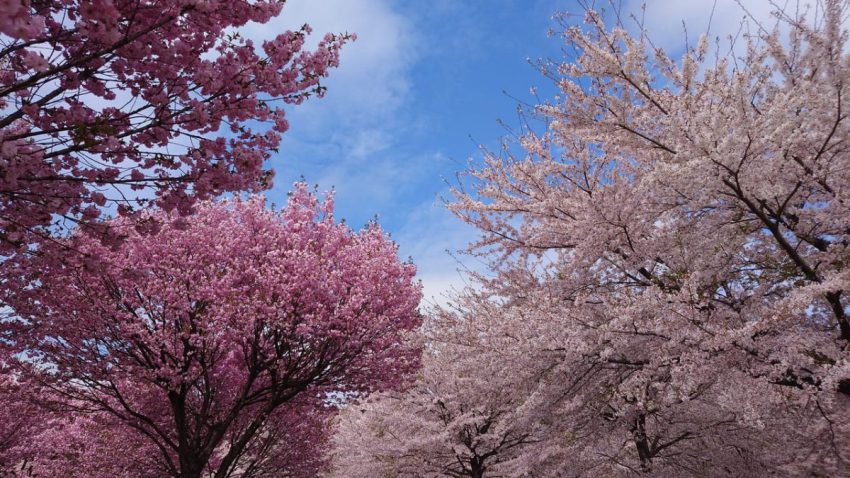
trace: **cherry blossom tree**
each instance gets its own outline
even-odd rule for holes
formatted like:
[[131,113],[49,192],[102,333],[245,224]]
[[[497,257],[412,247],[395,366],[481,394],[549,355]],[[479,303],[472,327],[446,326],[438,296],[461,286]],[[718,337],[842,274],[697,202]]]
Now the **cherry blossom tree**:
[[538,403],[533,395],[539,372],[538,366],[544,363],[536,354],[523,360],[514,353],[513,340],[502,334],[490,334],[489,319],[521,320],[521,316],[506,317],[496,304],[476,300],[475,313],[464,316],[444,310],[427,322],[427,345],[423,354],[422,369],[416,382],[405,390],[374,395],[367,400],[347,406],[338,419],[333,439],[332,466],[329,476],[360,478],[380,476],[481,478],[485,476],[519,476],[530,468],[529,458],[534,457],[534,463],[545,461],[540,446],[552,423],[547,417],[546,404]]
[[[358,396],[395,387],[418,366],[419,349],[404,337],[419,325],[420,286],[413,281],[415,266],[399,261],[396,247],[375,223],[356,233],[334,219],[332,196],[321,201],[303,184],[297,184],[284,210],[267,210],[262,199],[199,203],[191,221],[175,220],[176,212],[154,211],[144,215],[163,224],[155,242],[135,228],[136,220],[117,218],[109,225],[127,236],[119,247],[112,247],[86,234],[75,234],[57,246],[56,258],[49,252],[32,257],[6,298],[17,318],[2,323],[7,362],[39,365],[33,378],[52,391],[51,407],[81,415],[100,414],[151,449],[160,474],[182,478],[218,477],[314,476],[322,458],[326,421],[341,397]],[[68,246],[79,253],[63,253]]]
[[562,93],[533,111],[548,124],[545,132],[525,131],[520,140],[523,153],[488,154],[463,188],[457,188],[452,210],[483,232],[475,248],[492,259],[496,278],[487,282],[492,294],[509,303],[521,304],[540,291],[560,314],[561,337],[549,347],[562,350],[570,378],[593,376],[582,393],[569,386],[567,390],[589,414],[582,455],[601,475],[639,473],[710,475],[738,472],[747,464],[768,466],[758,473],[841,475],[850,469],[847,419],[850,412],[850,323],[848,319],[850,221],[850,156],[848,152],[846,32],[841,25],[850,3],[840,0],[821,1],[817,10],[776,11],[778,27],[770,29],[750,19],[755,33],[742,37],[742,57],[713,55],[706,37],[676,60],[651,44],[652,31],[632,34],[621,23],[607,28],[602,14],[588,10],[581,26],[565,21],[566,62],[543,65]]
[[0,416],[0,477],[14,476],[13,471],[20,468],[21,464],[26,462],[34,437],[42,432],[49,424],[50,416],[35,400],[40,391],[39,386],[28,379],[31,375],[27,373],[16,372],[9,364],[0,363]]
[[106,208],[123,216],[138,214],[142,206],[153,203],[168,211],[190,212],[193,202],[236,190],[258,191],[269,187],[273,171],[263,166],[288,126],[282,105],[302,103],[309,95],[323,95],[324,89],[319,82],[338,61],[339,47],[353,36],[326,35],[315,51],[303,50],[310,27],[281,33],[257,46],[237,33],[246,23],[266,23],[281,12],[283,0],[177,0],[159,1],[99,0],[49,1],[13,0],[0,3],[0,213],[0,252],[5,256],[25,250],[60,229],[81,224],[88,232],[108,233],[108,223],[94,221]]
[[[775,472],[784,461],[768,463],[771,453],[787,453],[790,437],[804,439],[793,428],[802,424],[777,407],[768,427],[740,423],[732,412],[720,405],[716,391],[708,388],[680,402],[671,401],[640,417],[633,397],[625,396],[639,367],[618,356],[602,359],[594,356],[587,332],[571,324],[560,299],[546,288],[526,283],[525,294],[508,302],[485,290],[464,292],[452,309],[436,310],[426,323],[427,342],[422,371],[414,385],[405,391],[381,394],[345,408],[336,425],[329,477],[407,476],[424,477],[476,477],[499,476],[534,477],[625,476],[650,471],[656,476],[715,476],[734,473],[757,477]],[[638,425],[643,430],[638,454],[633,436]],[[642,469],[640,453],[644,453],[652,463]],[[736,376],[720,377],[727,382]]]

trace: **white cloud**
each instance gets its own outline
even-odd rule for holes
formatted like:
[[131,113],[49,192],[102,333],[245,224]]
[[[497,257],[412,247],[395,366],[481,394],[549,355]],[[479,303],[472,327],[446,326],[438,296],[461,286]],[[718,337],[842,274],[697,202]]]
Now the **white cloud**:
[[299,28],[306,22],[313,28],[310,46],[314,45],[326,33],[357,33],[357,40],[346,45],[341,52],[341,64],[325,82],[329,89],[325,100],[309,101],[295,109],[299,129],[331,128],[362,129],[393,120],[409,94],[410,86],[408,72],[414,61],[415,32],[409,20],[393,10],[390,2],[383,0],[288,0],[280,17],[262,25],[251,25],[243,30],[246,35],[256,40],[271,38],[282,31]]
[[365,129],[356,133],[352,149],[350,153],[353,157],[364,158],[386,149],[391,141],[388,133],[380,129]]
[[251,24],[242,33],[258,42],[289,29],[297,29],[307,22],[313,29],[310,48],[326,33],[356,32],[357,40],[344,46],[341,52],[341,63],[323,82],[328,88],[326,98],[310,100],[287,111],[292,129],[284,135],[280,155],[272,159],[271,165],[279,172],[272,197],[279,197],[290,185],[291,180],[303,174],[310,183],[317,183],[323,188],[336,187],[340,204],[355,205],[367,211],[366,216],[384,211],[387,203],[399,199],[399,189],[411,182],[410,175],[423,171],[419,164],[428,152],[399,155],[394,152],[417,122],[411,116],[410,74],[416,58],[416,34],[410,20],[396,11],[391,0],[288,0],[280,17],[262,25]]
[[477,237],[477,230],[453,216],[440,201],[424,202],[411,211],[406,224],[393,237],[400,245],[400,254],[404,257],[411,257],[418,268],[418,276],[423,282],[423,306],[444,305],[451,301],[447,295],[468,285],[468,271],[481,272],[487,268],[480,259],[466,254],[460,254],[458,250],[463,248]]
[[[728,35],[735,35],[741,28],[742,22],[748,20],[750,31],[754,33],[758,27],[753,21],[760,23],[766,28],[770,29],[776,24],[771,12],[777,9],[767,0],[742,0],[740,4],[735,0],[637,0],[630,0],[624,5],[623,12],[633,13],[639,20],[642,15],[642,5],[646,3],[644,22],[654,44],[670,52],[683,51],[685,43],[684,22],[690,44],[694,45],[700,35],[708,33],[710,38],[720,37],[722,42]],[[623,19],[627,26],[632,26],[633,22]]]

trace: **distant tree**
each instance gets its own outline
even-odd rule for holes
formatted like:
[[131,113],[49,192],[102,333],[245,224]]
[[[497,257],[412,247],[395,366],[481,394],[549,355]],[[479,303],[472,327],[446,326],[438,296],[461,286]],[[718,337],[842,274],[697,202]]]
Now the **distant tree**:
[[[154,240],[136,230],[133,220],[118,217],[110,225],[128,236],[119,247],[109,247],[90,235],[77,234],[32,259],[6,298],[16,318],[2,322],[5,361],[29,368],[32,378],[52,391],[51,407],[58,410],[102,416],[111,423],[108,433],[130,434],[156,452],[153,464],[165,475],[182,478],[314,476],[322,457],[325,420],[335,404],[346,398],[392,387],[417,367],[419,350],[402,339],[419,324],[419,286],[413,280],[415,266],[399,261],[395,244],[374,224],[357,233],[334,220],[332,197],[322,202],[304,185],[299,183],[281,212],[266,210],[263,200],[200,203],[190,222],[174,221],[175,213],[149,212],[144,216],[161,220],[162,228]],[[77,254],[62,252],[71,247]]]
[[314,52],[302,51],[310,27],[305,26],[297,32],[286,31],[258,46],[240,36],[237,29],[251,22],[266,23],[281,12],[283,0],[168,0],[164,1],[110,0],[13,0],[0,3],[0,253],[4,256],[27,250],[59,229],[80,224],[88,232],[108,233],[108,223],[94,221],[106,208],[128,217],[138,214],[141,206],[154,203],[168,211],[190,212],[193,202],[236,190],[258,191],[269,187],[272,171],[263,167],[288,127],[282,104],[299,104],[308,96],[325,92],[319,81],[338,61],[339,46],[352,37],[326,35]]
[[469,315],[460,316],[445,311],[426,323],[427,344],[423,353],[422,368],[415,383],[403,391],[393,391],[371,396],[368,400],[349,405],[339,416],[333,438],[330,477],[366,478],[379,476],[420,478],[431,477],[481,478],[487,476],[519,476],[529,468],[529,461],[537,462],[547,453],[539,446],[551,423],[548,406],[537,402],[531,394],[537,389],[538,365],[548,363],[535,354],[520,359],[510,339],[502,334],[490,334],[490,320],[520,321],[522,312],[514,309],[515,316],[504,315],[496,304],[476,301]]
[[850,10],[847,0],[825,0],[812,9],[777,11],[774,30],[749,19],[753,33],[739,38],[740,56],[715,56],[705,36],[676,62],[651,44],[652,32],[629,33],[624,25],[606,26],[602,14],[589,10],[582,25],[565,24],[567,61],[543,65],[560,90],[559,97],[533,110],[547,125],[545,132],[525,131],[519,139],[524,152],[515,156],[509,146],[473,168],[451,209],[483,232],[477,249],[492,259],[495,277],[485,285],[496,301],[514,308],[534,301],[551,318],[554,339],[547,347],[563,350],[563,394],[576,426],[570,459],[562,464],[563,475],[604,476],[650,472],[658,476],[715,476],[723,474],[842,476],[850,472],[850,266],[850,127],[848,109],[850,66],[843,20]]

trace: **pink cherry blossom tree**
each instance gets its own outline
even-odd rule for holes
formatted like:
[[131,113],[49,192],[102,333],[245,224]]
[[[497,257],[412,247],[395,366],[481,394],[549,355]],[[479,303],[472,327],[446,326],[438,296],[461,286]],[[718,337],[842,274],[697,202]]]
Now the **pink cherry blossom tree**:
[[[334,220],[332,196],[322,202],[303,184],[297,184],[285,208],[277,212],[266,208],[262,199],[199,203],[190,222],[174,220],[176,212],[147,212],[144,218],[161,219],[162,227],[155,240],[136,230],[135,221],[119,217],[109,225],[127,236],[119,247],[111,247],[87,234],[75,234],[58,246],[55,257],[48,251],[31,259],[6,298],[17,318],[2,323],[6,360],[23,366],[38,363],[34,378],[52,391],[51,406],[58,410],[103,416],[152,450],[160,474],[182,478],[225,477],[313,476],[321,463],[326,420],[339,400],[397,386],[418,364],[419,348],[404,341],[406,334],[419,325],[419,285],[413,281],[415,266],[399,261],[396,247],[374,223],[357,233]],[[79,253],[64,254],[68,246]]]
[[504,314],[502,309],[492,302],[467,300],[467,304],[476,306],[468,315],[459,315],[443,310],[426,323],[426,345],[417,381],[407,389],[374,395],[367,400],[351,404],[340,414],[333,437],[331,477],[365,478],[379,476],[482,478],[486,476],[521,476],[530,469],[529,457],[535,456],[534,465],[543,460],[541,444],[548,435],[552,422],[547,415],[548,406],[538,402],[533,395],[537,382],[538,364],[549,363],[530,357],[526,361],[514,354],[513,340],[502,334],[490,334],[490,320],[520,320],[522,311],[513,310],[517,315]]
[[80,225],[89,232],[107,233],[109,223],[93,221],[106,209],[128,217],[138,213],[142,206],[153,203],[168,211],[190,212],[193,202],[236,190],[258,191],[269,187],[273,171],[263,166],[288,126],[282,105],[302,103],[308,96],[324,94],[320,81],[338,62],[339,47],[353,36],[326,35],[315,51],[303,50],[310,27],[283,32],[257,46],[237,33],[249,22],[266,23],[282,12],[283,0],[177,0],[159,1],[101,0],[49,1],[13,0],[0,3],[0,240],[0,252],[5,256],[23,251],[62,227]]
[[[629,393],[641,366],[621,357],[599,358],[587,332],[569,322],[579,317],[548,289],[527,283],[522,297],[515,297],[509,302],[487,291],[469,291],[458,297],[453,309],[436,310],[425,324],[427,339],[422,370],[415,384],[404,391],[374,395],[364,402],[350,405],[340,414],[333,439],[329,477],[409,476],[414,477],[477,477],[500,476],[535,477],[631,476],[649,470],[656,476],[716,476],[731,472],[748,476],[761,476],[779,471],[791,444],[806,439],[795,428],[804,429],[805,423],[775,406],[766,427],[739,422],[732,411],[723,407],[717,395],[738,375],[721,376],[719,386],[694,393],[687,401],[669,401],[662,407],[656,397],[644,398],[650,412],[640,417],[635,397],[617,395]],[[637,444],[633,438],[637,425],[644,428]],[[642,469],[640,452],[651,462]]]
[[[707,475],[739,470],[743,462],[770,467],[757,473],[842,475],[850,469],[848,417],[850,410],[850,322],[848,318],[850,223],[850,155],[848,151],[846,31],[841,26],[850,6],[846,0],[829,0],[810,10],[775,12],[779,24],[774,30],[751,19],[753,34],[741,37],[742,56],[721,57],[704,37],[676,61],[651,44],[652,32],[631,33],[621,23],[609,28],[600,13],[588,11],[581,26],[565,21],[566,62],[543,65],[562,93],[533,111],[548,124],[545,132],[526,131],[521,138],[522,153],[488,154],[483,165],[473,168],[451,209],[483,232],[477,250],[492,258],[497,277],[486,286],[505,303],[523,304],[539,290],[559,312],[558,327],[568,332],[548,347],[563,351],[570,377],[594,376],[584,392],[566,387],[589,414],[582,455],[602,475],[642,472]],[[710,450],[694,444],[715,443]]]

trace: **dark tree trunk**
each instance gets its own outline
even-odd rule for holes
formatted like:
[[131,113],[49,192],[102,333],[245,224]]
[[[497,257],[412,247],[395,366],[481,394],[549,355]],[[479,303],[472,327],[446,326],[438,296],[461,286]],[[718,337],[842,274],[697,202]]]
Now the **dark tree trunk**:
[[470,466],[470,478],[483,478],[486,469],[483,462],[484,460],[478,457],[474,457],[471,461]]

